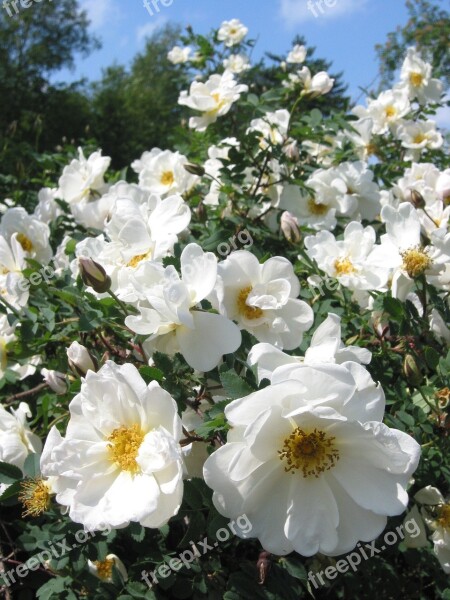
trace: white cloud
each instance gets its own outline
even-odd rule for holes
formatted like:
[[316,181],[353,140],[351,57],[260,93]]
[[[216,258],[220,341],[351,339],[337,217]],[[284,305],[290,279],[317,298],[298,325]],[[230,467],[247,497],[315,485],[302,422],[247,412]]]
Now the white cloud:
[[138,27],[136,31],[136,35],[138,43],[140,43],[146,39],[147,37],[151,37],[155,31],[166,23],[167,19],[163,17],[158,18],[148,22],[143,25]]
[[320,22],[324,20],[331,20],[354,13],[360,10],[367,4],[368,0],[280,0],[280,13],[283,20],[288,27],[309,21]]
[[81,8],[87,12],[91,25],[94,30],[99,30],[107,23],[108,19],[112,12],[115,12],[115,8],[113,2],[110,0],[95,0],[95,3],[91,0],[82,0],[81,4]]

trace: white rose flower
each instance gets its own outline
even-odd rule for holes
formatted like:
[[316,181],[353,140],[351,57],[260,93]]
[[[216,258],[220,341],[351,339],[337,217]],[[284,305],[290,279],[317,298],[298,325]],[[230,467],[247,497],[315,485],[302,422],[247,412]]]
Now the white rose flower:
[[306,58],[307,52],[305,46],[297,44],[292,49],[289,53],[286,59],[286,63],[300,64],[304,62]]
[[305,66],[296,73],[289,74],[289,82],[283,84],[288,87],[293,87],[300,85],[303,87],[302,94],[312,97],[324,95],[330,92],[333,87],[335,79],[331,78],[325,71],[318,72],[313,77],[308,67]]
[[14,233],[8,243],[7,239],[0,235],[0,296],[15,308],[23,307],[27,304],[29,296],[29,283],[21,273],[27,266],[25,261],[26,253],[17,238],[19,234]]
[[59,504],[67,507],[70,518],[75,522],[83,524],[86,530],[104,529],[106,525],[119,528],[127,526],[131,520],[146,527],[157,528],[165,524],[179,510],[183,492],[183,464],[180,443],[182,428],[175,401],[154,381],[147,386],[133,365],[127,364],[119,366],[109,360],[98,373],[88,372],[79,393],[69,405],[70,417],[65,439],[53,427],[45,444],[41,465],[42,475],[56,477],[53,487]]
[[71,161],[70,165],[65,167],[59,181],[59,190],[58,195],[70,205],[81,202],[88,203],[90,200],[94,201],[107,190],[104,180],[104,175],[110,165],[111,157],[102,157],[101,151],[95,152],[86,159],[83,152],[82,148],[78,148],[79,158]]
[[146,191],[157,194],[163,197],[177,193],[182,194],[190,190],[199,181],[198,177],[188,173],[183,166],[189,162],[187,158],[178,152],[164,151],[158,148],[154,148],[149,152],[144,152],[140,159],[133,162],[131,166],[134,171],[139,174],[139,185]]
[[300,284],[291,263],[283,257],[273,257],[261,265],[256,257],[247,250],[232,252],[227,259],[219,264],[220,279],[212,302],[218,307],[221,313],[236,321],[241,328],[251,332],[260,342],[269,342],[282,349],[294,349],[301,344],[303,333],[309,329],[313,322],[313,311],[306,302],[297,299],[300,289]]
[[15,234],[17,242],[21,245],[24,253],[24,257],[33,259],[43,264],[48,264],[53,254],[49,241],[50,234],[50,230],[47,224],[41,221],[36,217],[28,214],[24,208],[20,207],[9,208],[3,215],[0,224],[0,234],[10,243]]
[[316,230],[331,230],[335,228],[337,223],[336,217],[336,207],[326,203],[318,202],[300,187],[295,185],[288,184],[283,186],[279,207],[280,209],[287,210],[297,218],[299,225],[306,225]]
[[417,99],[419,103],[424,104],[431,102],[439,102],[443,89],[443,85],[441,81],[432,78],[432,66],[424,61],[414,46],[407,49],[407,54],[402,66],[400,76],[401,86],[407,90],[410,100]]
[[41,221],[47,224],[55,220],[60,216],[64,214],[63,210],[60,207],[55,200],[58,191],[57,188],[52,189],[50,188],[42,188],[38,193],[38,204],[35,209],[34,216]]
[[22,469],[26,459],[30,453],[39,453],[43,447],[40,438],[32,432],[27,421],[31,416],[31,412],[28,404],[21,402],[17,409],[10,408],[9,411],[0,405],[0,461],[8,463]]
[[191,47],[184,47],[176,46],[169,51],[167,57],[169,61],[173,64],[182,64],[188,62],[190,57],[191,51]]
[[359,540],[367,542],[376,538],[384,529],[388,517],[401,514],[408,505],[406,486],[419,461],[420,447],[411,437],[401,431],[390,429],[381,422],[384,405],[383,397],[379,396],[374,402],[364,403],[365,395],[358,393],[358,384],[350,369],[343,365],[293,366],[269,386],[246,397],[232,402],[224,410],[231,427],[226,445],[213,452],[204,465],[205,482],[214,490],[213,501],[220,514],[232,518],[245,513],[253,526],[250,534],[237,534],[242,537],[257,537],[266,551],[282,556],[294,551],[305,556],[312,556],[318,552],[332,556],[350,552]]
[[210,77],[206,83],[194,81],[191,85],[189,93],[186,91],[181,92],[178,103],[201,113],[200,117],[191,117],[189,124],[190,127],[199,131],[205,131],[208,126],[216,121],[218,117],[223,116],[228,113],[232,105],[239,99],[241,94],[248,91],[248,86],[241,84],[237,84],[231,72],[226,70],[223,75],[215,74]]
[[224,68],[235,74],[240,74],[251,68],[249,59],[246,55],[240,54],[233,54],[223,61]]
[[[421,223],[417,212],[410,203],[401,203],[397,210],[389,205],[384,206],[381,212],[382,221],[386,224],[386,234],[381,236],[381,244],[376,247],[370,257],[370,264],[376,267],[393,269],[391,288],[393,296],[402,300],[411,292],[414,284],[414,279],[424,274],[432,285],[437,285],[440,274],[445,268],[449,261],[450,243],[450,236],[441,240],[438,235],[435,239],[435,244],[423,247],[421,237]],[[440,249],[435,246],[443,242]],[[440,230],[436,230],[433,234],[439,234]]]
[[376,242],[376,232],[371,226],[364,227],[358,222],[353,221],[345,227],[343,240],[337,240],[331,232],[322,231],[313,236],[305,237],[305,246],[307,255],[318,264],[319,268],[329,276],[337,279],[344,286],[352,290],[385,290],[390,272],[389,267],[374,266],[371,261],[371,256],[374,250]]
[[260,145],[262,149],[266,149],[270,144],[275,145],[282,145],[286,140],[290,118],[290,112],[284,109],[282,109],[275,112],[269,112],[264,115],[264,117],[252,120],[248,129],[247,133],[254,131],[261,133],[261,140]]
[[358,106],[352,111],[361,118],[371,118],[373,123],[373,134],[383,134],[388,132],[390,127],[397,124],[411,109],[407,91],[401,88],[396,88],[382,92],[376,99],[369,99],[367,107]]
[[225,46],[230,47],[241,43],[247,34],[249,29],[241,23],[238,19],[233,19],[229,21],[224,21],[221,25],[217,35],[219,41],[224,42]]
[[196,244],[188,244],[181,254],[181,278],[172,265],[150,277],[146,274],[146,270],[153,267],[145,265],[135,275],[136,282],[140,283],[140,294],[146,298],[138,302],[137,306],[140,312],[139,316],[128,316],[124,322],[133,331],[142,335],[150,336],[143,347],[151,352],[156,350],[171,354],[180,352],[191,367],[200,371],[209,371],[218,365],[223,355],[235,352],[241,343],[241,334],[235,324],[224,316],[201,310],[200,303],[212,293],[217,281],[217,259],[211,252],[206,253]]
[[421,511],[423,517],[426,523],[434,532],[431,538],[434,544],[434,552],[438,559],[445,573],[450,574],[450,502],[445,500],[441,492],[436,488],[432,486],[427,486],[417,492],[414,498],[423,507]]
[[277,368],[286,365],[310,364],[311,365],[325,363],[342,364],[349,361],[357,363],[368,364],[373,356],[369,350],[355,346],[348,346],[343,343],[341,337],[341,318],[333,313],[329,313],[328,317],[318,326],[311,339],[309,347],[306,351],[304,357],[288,355],[270,344],[264,343],[255,344],[248,355],[248,363],[252,366],[257,365],[259,383],[265,378],[271,380],[274,372]]
[[436,130],[436,122],[430,121],[419,121],[415,122],[411,121],[405,121],[400,123],[396,131],[396,137],[402,142],[402,146],[409,150],[405,155],[405,160],[417,160],[425,149],[431,150],[438,149],[443,146],[443,138],[440,132]]

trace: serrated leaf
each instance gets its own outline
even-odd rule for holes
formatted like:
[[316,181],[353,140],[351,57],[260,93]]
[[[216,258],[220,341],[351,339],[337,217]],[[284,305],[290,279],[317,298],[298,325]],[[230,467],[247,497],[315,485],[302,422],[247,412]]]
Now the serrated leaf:
[[8,463],[4,462],[0,462],[0,483],[4,483],[9,484],[13,483],[18,480],[21,480],[23,477],[22,471],[17,467]]
[[244,397],[250,394],[254,391],[245,380],[238,376],[235,372],[231,371],[220,372],[220,379],[223,387],[228,397],[235,399]]

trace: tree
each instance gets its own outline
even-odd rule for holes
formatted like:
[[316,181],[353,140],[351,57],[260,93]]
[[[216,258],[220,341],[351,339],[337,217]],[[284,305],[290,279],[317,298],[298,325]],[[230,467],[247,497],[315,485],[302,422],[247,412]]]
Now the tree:
[[0,93],[3,100],[0,118],[0,144],[4,168],[10,166],[14,170],[24,151],[52,149],[60,141],[62,136],[77,137],[82,136],[89,121],[89,111],[80,85],[63,88],[50,84],[50,76],[62,68],[73,66],[75,54],[87,55],[100,45],[98,40],[89,34],[87,13],[79,8],[78,0],[60,0],[56,2],[43,3],[29,10],[21,10],[17,15],[9,16],[6,10],[0,11]]
[[94,84],[92,103],[95,116],[93,135],[100,141],[104,152],[113,157],[113,166],[122,167],[129,163],[143,152],[155,146],[168,147],[168,137],[180,120],[180,112],[177,103],[182,77],[179,70],[167,60],[167,54],[179,37],[179,28],[168,25],[157,32],[147,40],[145,50],[136,56],[129,71],[120,66],[112,66],[105,71],[102,80]]
[[448,47],[448,41],[450,34],[450,17],[448,11],[443,10],[444,2],[440,0],[431,1],[425,0],[406,0],[406,4],[409,14],[408,22],[403,26],[398,26],[396,31],[389,33],[387,41],[376,46],[380,64],[380,88],[388,86],[392,83],[395,73],[402,61],[408,47],[415,46],[422,52],[424,56],[434,67],[433,76],[443,78],[449,85],[450,81],[450,67]]

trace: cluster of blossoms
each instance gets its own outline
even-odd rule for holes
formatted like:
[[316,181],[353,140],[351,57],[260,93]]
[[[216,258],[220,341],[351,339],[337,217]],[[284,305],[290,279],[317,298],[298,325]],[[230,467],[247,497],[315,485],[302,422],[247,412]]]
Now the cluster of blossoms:
[[[83,151],[64,168],[57,187],[41,189],[34,215],[6,203],[0,226],[0,298],[5,313],[0,319],[0,378],[8,369],[20,379],[33,375],[43,356],[20,362],[11,353],[22,313],[33,299],[25,272],[30,260],[67,279],[74,288],[84,282],[88,299],[116,302],[121,311],[120,329],[133,341],[121,364],[96,356],[76,340],[66,350],[71,375],[42,367],[43,380],[56,394],[67,395],[70,382],[81,377],[81,387],[70,401],[64,436],[54,424],[43,444],[26,423],[31,409],[22,402],[16,410],[0,407],[0,460],[22,469],[28,453],[40,453],[41,479],[27,486],[22,496],[28,515],[36,515],[54,500],[69,517],[89,531],[125,527],[132,522],[158,529],[180,511],[185,479],[201,475],[213,492],[213,504],[222,515],[234,519],[246,513],[253,527],[237,535],[256,537],[268,553],[336,556],[352,550],[359,541],[371,542],[385,529],[388,517],[401,515],[408,507],[408,487],[420,460],[420,444],[409,434],[384,424],[385,392],[370,374],[370,349],[342,342],[341,316],[327,308],[328,318],[316,319],[315,299],[302,296],[299,272],[307,273],[304,282],[314,288],[323,276],[336,280],[338,303],[350,296],[371,323],[377,320],[375,302],[381,296],[412,302],[437,341],[450,346],[450,332],[440,311],[427,302],[431,296],[447,306],[450,289],[450,171],[435,168],[431,155],[444,141],[433,122],[421,120],[421,107],[438,103],[442,90],[428,66],[411,47],[402,67],[399,85],[356,109],[350,127],[324,143],[296,138],[294,109],[278,108],[254,114],[236,136],[217,140],[206,149],[202,167],[179,152],[152,148],[131,164],[137,183],[107,180],[110,158],[97,151],[86,158]],[[202,403],[227,402],[228,395],[219,383],[220,371],[241,351],[236,375],[255,374],[256,390],[228,403],[223,413],[230,430],[208,458],[205,443],[193,434],[204,405],[196,403],[182,415],[175,398],[158,381],[145,382],[137,367],[153,366],[158,355],[181,356],[193,376],[202,378]],[[244,101],[250,86],[240,81],[251,68],[246,54],[234,52],[225,59],[222,70],[180,92],[179,104],[195,112],[188,124],[200,134],[230,113],[236,103]],[[298,262],[238,247],[221,257],[197,240],[191,198],[201,196],[200,208],[219,212],[223,221],[244,215],[298,254]],[[312,75],[309,66],[292,72],[307,59],[307,48],[296,44],[281,67],[284,94],[298,93],[296,107],[332,92],[334,81],[325,71]],[[436,554],[447,573],[450,568],[450,526],[448,506],[436,488],[415,495],[425,521],[432,528]],[[398,144],[407,167],[389,187],[376,176],[376,165],[383,160],[383,144]],[[232,52],[244,42],[248,30],[237,19],[221,24],[216,40]],[[167,56],[172,63],[193,65],[202,59],[189,47],[175,46]],[[63,217],[71,223],[56,250],[52,250],[50,231]],[[108,554],[109,574],[114,563],[126,574],[120,558]],[[253,142],[251,162],[237,164],[248,152],[248,140]],[[338,152],[345,153],[346,160],[335,160]],[[98,574],[100,566],[91,563],[91,571]],[[210,381],[217,394],[207,394]]]

